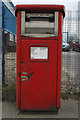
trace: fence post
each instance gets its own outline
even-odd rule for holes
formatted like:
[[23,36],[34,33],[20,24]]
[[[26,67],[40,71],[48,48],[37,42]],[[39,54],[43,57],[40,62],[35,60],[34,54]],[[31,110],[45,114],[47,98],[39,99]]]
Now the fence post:
[[5,84],[5,42],[4,44],[5,40],[5,36],[4,31],[5,25],[4,27],[5,22],[4,19],[5,11],[3,5],[2,8],[2,26],[3,30],[2,35],[2,84]]
[[67,34],[67,43],[68,41],[68,32],[63,32],[64,35],[64,33]]
[[67,43],[69,41],[68,38],[68,31],[67,34]]

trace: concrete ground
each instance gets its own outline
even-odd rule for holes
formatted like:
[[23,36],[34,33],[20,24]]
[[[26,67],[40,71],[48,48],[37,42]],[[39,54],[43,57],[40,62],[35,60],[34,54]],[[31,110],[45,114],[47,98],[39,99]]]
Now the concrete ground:
[[0,120],[2,119],[2,100],[0,98]]
[[50,112],[39,112],[25,111],[19,111],[21,110],[16,107],[16,103],[14,103],[6,102],[6,101],[2,103],[2,118],[78,118],[78,100],[61,100],[61,107],[58,113]]

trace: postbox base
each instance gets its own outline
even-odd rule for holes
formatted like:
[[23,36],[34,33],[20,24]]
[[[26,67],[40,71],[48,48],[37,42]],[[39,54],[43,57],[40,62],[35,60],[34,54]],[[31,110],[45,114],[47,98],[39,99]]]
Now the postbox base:
[[51,109],[53,108],[49,109],[32,109],[34,110],[28,109],[22,109],[19,107],[18,107],[21,111],[25,111],[36,112],[58,112],[60,108],[60,107],[55,109]]

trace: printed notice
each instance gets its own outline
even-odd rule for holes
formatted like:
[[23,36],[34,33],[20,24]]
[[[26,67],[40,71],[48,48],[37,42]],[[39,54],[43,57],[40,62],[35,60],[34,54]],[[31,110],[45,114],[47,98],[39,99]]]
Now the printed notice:
[[48,59],[48,47],[31,47],[31,59]]

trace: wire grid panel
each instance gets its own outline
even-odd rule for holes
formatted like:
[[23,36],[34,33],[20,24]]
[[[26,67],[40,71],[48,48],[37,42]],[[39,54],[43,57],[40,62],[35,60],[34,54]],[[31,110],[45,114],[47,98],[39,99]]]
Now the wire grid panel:
[[[5,82],[6,84],[13,84],[13,83],[16,83],[16,51],[14,52],[12,49],[15,49],[16,48],[16,46],[11,46],[11,48],[8,49],[8,51],[6,52],[6,54],[5,54]],[[12,49],[11,48],[12,48]]]
[[[80,57],[80,53],[78,49],[79,47],[79,41],[80,43],[79,38],[79,21],[78,16],[79,18],[78,11],[66,11],[66,16],[64,20],[63,29],[63,34],[65,33],[69,33],[67,34],[63,37],[63,41],[65,41],[64,45],[62,42],[62,49],[65,44],[65,48],[62,52],[62,79],[61,84],[62,82],[62,87],[61,87],[62,92],[74,92],[74,91],[78,92],[79,90],[79,81],[80,77],[79,73],[80,69],[80,65],[79,61]],[[67,48],[70,47],[69,49]]]
[[[61,92],[68,92],[79,91],[79,86],[78,88],[79,84],[80,74],[79,75],[80,67],[80,61],[79,63],[80,57],[80,52],[76,51],[78,50],[73,50],[73,42],[77,42],[78,41],[79,43],[79,35],[80,37],[79,33],[80,33],[79,27],[80,29],[79,20],[79,12],[77,11],[66,11],[66,16],[64,20],[63,29],[63,36],[65,32],[65,37],[64,35],[63,39],[68,45],[69,43],[70,48],[71,49],[67,51],[67,50],[62,51],[62,73],[61,88]],[[10,83],[15,83],[16,81],[16,45],[12,45],[14,46],[10,46],[13,48],[8,48],[8,50],[5,55],[5,83],[9,84]]]

